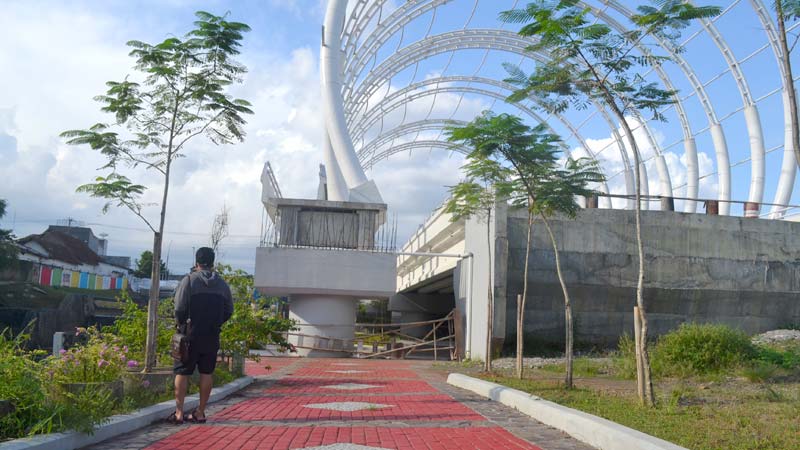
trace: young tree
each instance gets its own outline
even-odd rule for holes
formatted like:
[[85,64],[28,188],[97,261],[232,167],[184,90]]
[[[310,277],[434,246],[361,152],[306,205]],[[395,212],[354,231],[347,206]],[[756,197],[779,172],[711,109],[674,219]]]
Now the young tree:
[[[521,186],[518,181],[512,179],[513,171],[503,157],[503,152],[523,153],[527,149],[531,171],[540,168],[549,167],[556,162],[555,152],[551,152],[546,139],[540,144],[541,131],[537,134],[532,134],[530,128],[517,118],[507,115],[496,116],[490,112],[486,111],[465,126],[447,128],[449,140],[473,149],[467,156],[468,180],[460,185],[467,192],[479,192],[486,195],[485,186],[500,185],[504,193],[503,200],[513,196],[515,206],[524,206],[529,213],[527,246],[522,298],[517,307],[517,376],[522,378],[524,306],[527,295],[527,279],[528,257],[530,250],[533,212],[530,199],[527,194],[519,196]],[[470,184],[470,168],[474,174],[477,167],[479,178],[484,179],[484,186]],[[484,199],[476,196],[473,201],[466,202],[469,207],[473,207]],[[488,201],[493,203],[496,198],[488,194]],[[452,202],[459,198],[455,193]]]
[[[107,82],[107,94],[94,98],[104,106],[100,110],[114,115],[115,124],[98,123],[85,130],[72,130],[61,133],[69,144],[82,145],[87,144],[107,158],[107,162],[102,168],[110,171],[109,175],[96,178],[95,182],[80,186],[77,190],[107,200],[104,213],[113,205],[127,208],[142,220],[153,232],[153,261],[160,261],[170,182],[174,162],[187,154],[189,142],[203,134],[215,145],[230,144],[244,139],[244,114],[252,114],[247,101],[234,98],[227,93],[228,87],[241,81],[246,68],[232,58],[239,53],[243,34],[250,28],[242,23],[228,21],[226,16],[217,16],[201,11],[196,13],[195,27],[182,38],[172,37],[154,45],[139,41],[129,41],[130,55],[136,59],[135,69],[144,77],[142,84],[127,80]],[[118,171],[125,167],[142,167],[157,174],[163,181],[160,197],[160,214],[156,222],[146,216],[142,199],[146,187],[132,182]],[[145,371],[151,371],[156,362],[157,307],[159,299],[160,264],[152,264],[152,283],[149,296]]]
[[[141,278],[146,278],[150,276],[153,272],[153,255],[152,251],[145,250],[135,262],[136,268],[134,272],[134,276]],[[163,260],[160,263],[161,266],[159,270],[161,274],[167,273],[167,269],[166,265]]]
[[534,96],[549,112],[562,112],[571,106],[587,107],[595,100],[608,107],[621,125],[634,157],[636,234],[638,257],[638,273],[636,303],[641,313],[642,335],[636,346],[640,349],[643,373],[640,385],[645,385],[640,397],[643,403],[651,405],[655,403],[650,374],[649,356],[647,352],[647,320],[643,295],[644,283],[644,251],[641,232],[641,159],[639,149],[628,121],[628,115],[644,111],[650,112],[655,119],[666,120],[660,109],[675,102],[675,92],[663,89],[657,83],[649,82],[640,75],[641,68],[663,63],[669,57],[634,54],[633,50],[649,36],[656,34],[674,41],[692,20],[716,16],[721,10],[717,7],[697,7],[679,0],[658,0],[657,7],[640,6],[638,15],[633,16],[633,30],[621,34],[613,32],[609,26],[591,20],[588,9],[576,7],[578,0],[539,1],[528,4],[526,8],[502,12],[499,17],[505,22],[525,24],[518,33],[533,40],[528,51],[547,54],[549,60],[537,66],[532,74],[527,75],[518,67],[508,64],[504,65],[510,74],[508,81],[520,88],[508,99],[515,102]]
[[574,220],[580,208],[575,198],[582,197],[586,198],[597,193],[588,187],[592,183],[601,183],[604,179],[595,162],[585,158],[576,160],[568,159],[565,168],[553,171],[552,176],[537,184],[526,182],[526,188],[534,190],[532,195],[536,200],[532,206],[542,219],[549,236],[553,248],[557,274],[564,298],[565,310],[565,387],[570,390],[573,386],[573,373],[574,325],[570,295],[563,275],[558,244],[548,219],[558,213]]
[[488,111],[483,114],[459,130],[458,136],[462,137],[464,143],[472,144],[474,139],[480,140],[489,132],[497,135],[501,129],[506,140],[483,146],[482,156],[503,167],[510,167],[513,176],[509,193],[513,204],[528,210],[528,229],[522,295],[517,307],[517,376],[522,379],[524,346],[522,337],[524,333],[524,315],[528,286],[528,268],[533,220],[534,216],[541,217],[548,231],[555,255],[557,272],[564,296],[565,306],[567,375],[565,379],[567,388],[572,388],[572,351],[573,333],[570,297],[561,269],[559,251],[548,219],[558,212],[574,218],[580,208],[575,199],[595,194],[588,184],[601,182],[603,178],[595,164],[587,160],[567,160],[566,168],[559,168],[559,137],[546,132],[546,127],[542,125],[532,128],[524,124],[521,118],[506,114],[495,115]]
[[[14,242],[15,237],[11,230],[0,229],[0,269],[3,269],[7,267],[11,267],[16,262],[17,254],[17,248]],[[7,203],[5,199],[0,199],[0,220],[4,217],[6,213]]]
[[211,247],[217,255],[219,255],[218,251],[222,240],[228,236],[229,218],[229,210],[227,206],[223,206],[220,212],[215,216],[210,236],[210,241]]
[[787,80],[785,87],[791,108],[789,108],[792,136],[792,141],[797,164],[800,166],[800,122],[798,118],[796,89],[795,89],[792,65],[790,55],[800,37],[795,37],[794,42],[789,46],[786,26],[786,22],[800,18],[800,0],[774,0],[773,5],[776,15],[776,19],[778,30],[778,39],[783,63],[782,68],[784,80]]
[[501,140],[505,137],[499,134],[490,137],[488,133],[501,130],[489,130],[484,140],[479,138],[467,139],[463,136],[464,130],[457,128],[448,128],[447,133],[449,139],[454,142],[470,141],[472,145],[472,149],[467,157],[467,161],[462,168],[466,179],[450,189],[451,196],[446,204],[445,211],[451,214],[453,222],[462,218],[477,217],[486,218],[487,234],[487,267],[488,271],[487,296],[487,315],[486,356],[484,363],[484,370],[489,373],[492,369],[492,345],[494,313],[493,258],[492,259],[491,230],[492,211],[499,200],[506,199],[510,195],[512,184],[510,179],[511,171],[486,156],[486,147],[489,143],[488,140]]

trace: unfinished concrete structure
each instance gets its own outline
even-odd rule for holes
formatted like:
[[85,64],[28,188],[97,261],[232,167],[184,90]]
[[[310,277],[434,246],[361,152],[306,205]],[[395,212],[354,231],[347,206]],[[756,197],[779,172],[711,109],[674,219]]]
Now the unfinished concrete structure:
[[[800,223],[684,213],[651,211],[643,213],[643,234],[646,255],[645,296],[651,332],[655,337],[687,321],[724,323],[752,334],[800,323]],[[413,297],[416,308],[402,302],[395,311],[399,321],[436,317],[435,303],[455,304],[463,322],[464,340],[461,344],[466,356],[484,358],[489,277],[494,295],[494,345],[501,346],[516,334],[516,298],[521,294],[526,245],[527,213],[500,204],[493,212],[488,244],[485,218],[454,222],[444,212],[435,213],[403,250],[436,250],[437,243],[451,240],[449,245],[470,255],[462,259],[431,258],[398,265],[398,297]],[[632,334],[637,270],[637,259],[633,211],[586,209],[575,219],[554,217],[551,223],[559,245],[562,266],[572,299],[576,341],[603,346],[614,345],[623,333]],[[564,340],[564,313],[563,298],[556,274],[553,248],[542,224],[534,227],[528,275],[530,284],[526,311],[525,330],[530,338],[554,344]]]
[[[674,208],[695,214],[704,200],[720,216],[738,214],[750,218],[783,219],[798,207],[789,206],[797,183],[789,114],[791,109],[785,76],[763,77],[764,66],[777,74],[784,65],[771,15],[763,0],[729,1],[719,17],[692,25],[681,42],[682,49],[661,35],[645,38],[633,51],[643,57],[667,56],[672,62],[657,65],[642,76],[675,93],[673,104],[660,111],[670,120],[658,124],[634,109],[629,115],[643,155],[640,180],[634,180],[631,153],[608,109],[598,102],[583,110],[570,110],[546,116],[534,97],[511,105],[502,102],[515,88],[502,80],[506,74],[483,70],[492,57],[534,67],[550,55],[526,50],[531,42],[484,15],[524,6],[519,0],[418,0],[399,2],[380,0],[329,0],[322,36],[321,56],[324,169],[316,201],[274,200],[277,184],[267,176],[264,200],[278,237],[258,251],[256,283],[264,291],[293,297],[293,312],[315,333],[332,334],[313,324],[310,305],[337,305],[335,319],[349,334],[351,327],[345,308],[352,301],[333,301],[335,295],[388,297],[391,283],[367,284],[360,271],[395,270],[387,255],[368,255],[370,235],[379,227],[383,201],[376,183],[364,172],[393,155],[422,148],[467,153],[444,140],[443,127],[473,119],[459,111],[470,100],[519,115],[564,137],[564,153],[596,160],[608,178],[596,190],[621,197],[601,196],[598,210],[587,211],[576,222],[554,221],[563,239],[568,281],[575,286],[578,339],[607,344],[629,329],[633,265],[631,213],[617,208],[634,209],[633,190],[638,182],[645,196],[655,194],[641,206],[665,211],[645,214],[648,267],[646,298],[651,299],[656,334],[684,320],[726,321],[752,332],[779,325],[776,320],[797,317],[796,228],[781,222],[747,222],[740,218],[681,215]],[[437,211],[409,241],[396,261],[398,293],[390,301],[398,321],[437,317],[454,307],[463,314],[463,348],[471,357],[485,357],[486,301],[490,289],[496,298],[495,329],[498,345],[507,336],[519,283],[519,216],[500,205],[487,226],[477,218],[454,223]],[[560,301],[553,287],[551,252],[537,236],[531,272],[536,288],[531,304],[530,329],[544,339],[558,340]],[[630,29],[636,5],[612,0],[577,1],[595,20],[622,34]],[[724,26],[729,17],[748,18],[762,45],[737,53],[724,37]],[[306,230],[314,224],[338,235],[319,240]],[[733,167],[749,168],[739,183],[732,183]],[[345,274],[336,262],[349,260],[355,273]],[[701,193],[703,180],[714,184],[703,199]],[[780,161],[768,161],[767,156],[779,150]],[[716,162],[702,174],[703,160]],[[600,139],[610,142],[600,149],[593,143]],[[724,236],[732,241],[715,245]]]
[[395,257],[376,239],[377,231],[386,220],[386,205],[318,200],[285,199],[281,197],[268,163],[262,178],[264,188],[262,200],[274,226],[256,253],[255,287],[264,295],[287,296],[290,301],[290,317],[297,322],[298,332],[290,335],[290,342],[297,346],[302,356],[348,356],[342,350],[354,336],[357,300],[367,298],[387,298],[395,292]]

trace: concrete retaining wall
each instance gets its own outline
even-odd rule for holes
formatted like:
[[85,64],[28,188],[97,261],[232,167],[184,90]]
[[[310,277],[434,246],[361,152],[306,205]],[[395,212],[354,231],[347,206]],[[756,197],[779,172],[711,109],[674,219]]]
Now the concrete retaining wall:
[[[732,325],[752,334],[800,322],[800,223],[669,212],[645,211],[643,215],[643,233],[646,253],[645,296],[652,335],[663,334],[685,321],[716,322]],[[576,339],[587,343],[614,344],[623,332],[633,333],[632,311],[635,300],[637,261],[634,218],[633,211],[613,210],[583,210],[575,220],[555,218],[551,221],[561,252],[562,267],[571,293],[576,321]],[[534,240],[529,269],[529,295],[526,308],[526,329],[532,337],[551,342],[563,342],[563,299],[556,275],[554,254],[544,226],[539,222],[534,228]],[[522,271],[524,266],[527,219],[525,212],[511,211],[508,218],[508,261],[506,277],[506,304],[497,309],[497,314],[505,313],[506,337],[515,334],[516,296],[522,292]]]

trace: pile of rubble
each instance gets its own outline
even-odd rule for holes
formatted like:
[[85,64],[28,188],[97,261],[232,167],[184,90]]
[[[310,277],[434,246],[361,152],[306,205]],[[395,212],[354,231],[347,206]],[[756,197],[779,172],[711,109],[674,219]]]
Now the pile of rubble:
[[757,335],[752,338],[752,342],[757,345],[772,344],[778,344],[792,342],[792,341],[800,343],[800,330],[780,329],[782,330],[773,330]]

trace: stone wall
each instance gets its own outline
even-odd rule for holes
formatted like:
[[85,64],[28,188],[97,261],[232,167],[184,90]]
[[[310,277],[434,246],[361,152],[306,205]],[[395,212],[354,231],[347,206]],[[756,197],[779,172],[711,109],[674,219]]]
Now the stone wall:
[[[687,321],[726,323],[752,334],[800,322],[800,223],[654,211],[643,211],[643,233],[646,253],[645,298],[652,335],[662,334]],[[551,222],[559,244],[563,268],[572,299],[576,325],[576,341],[612,346],[623,333],[633,334],[632,310],[635,303],[637,262],[634,214],[632,210],[583,210],[575,220],[554,217]],[[554,254],[544,226],[540,222],[534,226],[534,244],[530,255],[529,286],[525,323],[526,334],[544,341],[563,342],[563,299],[556,275]],[[508,251],[506,305],[497,305],[506,311],[505,329],[507,338],[516,333],[516,297],[522,290],[522,273],[525,255],[527,217],[524,211],[510,211],[508,219]]]

